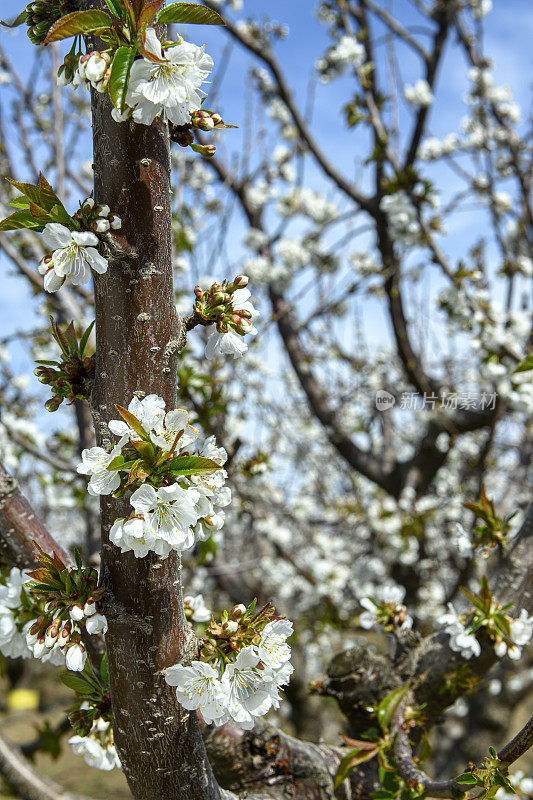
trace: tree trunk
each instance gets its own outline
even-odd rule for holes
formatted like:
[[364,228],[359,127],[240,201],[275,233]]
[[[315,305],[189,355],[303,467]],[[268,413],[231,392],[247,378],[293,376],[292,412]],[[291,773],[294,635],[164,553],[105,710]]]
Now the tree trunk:
[[[111,260],[107,274],[95,275],[96,355],[96,375],[91,404],[98,446],[108,447],[111,442],[107,421],[118,417],[114,403],[127,407],[134,394],[141,398],[153,392],[164,398],[168,409],[176,407],[176,362],[180,347],[181,324],[175,310],[171,261],[170,162],[167,124],[158,119],[149,127],[128,122],[119,125],[111,119],[109,98],[93,92],[93,119],[95,198],[98,204],[107,204],[122,217],[123,224],[115,239],[126,255]],[[201,800],[220,796],[205,754],[196,715],[185,712],[177,703],[174,690],[166,685],[161,670],[179,661],[193,641],[183,611],[179,556],[174,553],[163,561],[153,554],[137,560],[132,553],[123,554],[109,542],[109,530],[116,518],[130,515],[129,500],[102,496],[102,580],[106,588],[104,609],[110,627],[106,637],[109,662],[116,744],[130,788],[136,800]]]

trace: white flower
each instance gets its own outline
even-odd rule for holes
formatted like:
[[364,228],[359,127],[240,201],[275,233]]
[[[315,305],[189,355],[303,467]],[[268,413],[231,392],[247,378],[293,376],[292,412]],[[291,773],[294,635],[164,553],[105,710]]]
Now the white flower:
[[106,618],[104,615],[96,613],[91,616],[87,618],[85,627],[89,634],[106,633],[108,627]]
[[26,631],[19,632],[17,624],[14,610],[3,605],[0,605],[0,651],[5,657],[16,658],[20,657],[27,658],[31,656],[32,652],[26,642]]
[[117,444],[109,454],[102,447],[94,447],[82,450],[82,463],[77,466],[77,472],[81,474],[91,475],[88,487],[88,493],[94,496],[101,495],[109,495],[120,486],[120,476],[118,471],[109,471],[107,468],[113,459],[121,453],[121,447]]
[[466,632],[466,628],[460,620],[452,604],[448,604],[448,613],[439,617],[437,621],[441,624],[445,626],[445,632],[449,634],[450,639],[449,644],[451,649],[462,654],[467,660],[474,656],[479,656],[481,652],[481,647],[474,634]]
[[144,558],[151,550],[162,558],[166,558],[173,548],[164,540],[160,538],[156,538],[148,529],[143,519],[135,518],[126,520],[122,519],[117,519],[110,530],[110,541],[124,552],[133,551],[136,558]]
[[262,631],[260,641],[257,647],[257,652],[262,663],[273,670],[277,670],[290,659],[291,653],[291,649],[286,640],[293,634],[293,624],[288,620],[282,619],[269,622]]
[[68,740],[75,754],[82,756],[87,764],[98,769],[108,771],[116,767],[120,768],[121,764],[114,746],[110,744],[104,749],[98,740],[92,736],[86,736],[86,737],[75,735]]
[[527,613],[526,609],[522,609],[518,618],[511,621],[510,624],[510,637],[515,644],[521,647],[527,644],[530,640],[533,633],[533,617],[530,618]]
[[404,86],[404,95],[407,101],[411,104],[426,107],[432,104],[434,98],[429,85],[424,79],[417,80],[413,86]]
[[255,718],[264,715],[278,699],[278,687],[271,670],[257,668],[260,660],[254,647],[249,645],[240,651],[235,662],[227,665],[222,678],[222,685],[226,698],[229,716],[245,730],[249,730],[253,727]]
[[180,551],[190,548],[194,543],[194,534],[191,528],[197,522],[198,516],[195,507],[200,495],[193,489],[184,490],[177,484],[166,487],[161,487],[156,491],[152,486],[144,484],[131,495],[130,501],[137,515],[143,515],[149,531],[154,537],[163,539],[171,545],[172,549]]
[[136,60],[131,69],[126,97],[126,105],[132,109],[135,122],[148,125],[159,115],[178,126],[190,123],[190,113],[199,109],[205,93],[200,90],[200,86],[207,78],[213,66],[213,59],[203,51],[205,49],[184,41],[166,49],[164,56],[154,28],[147,28],[145,49],[155,57],[155,61],[145,58]]
[[206,345],[205,352],[206,358],[213,359],[218,355],[230,355],[235,358],[242,357],[249,347],[244,340],[243,336],[231,330],[225,333],[220,333],[215,330],[210,335]]
[[206,622],[211,620],[211,612],[206,606],[202,593],[195,596],[184,596],[184,602],[186,602],[193,612],[192,619],[195,622]]
[[221,724],[220,720],[227,717],[226,698],[220,681],[218,672],[208,664],[198,661],[192,661],[190,666],[175,665],[166,669],[165,680],[169,686],[176,686],[176,696],[179,703],[187,710],[199,710],[207,724],[215,723]]
[[188,447],[198,437],[198,430],[188,424],[189,414],[186,410],[176,409],[167,413],[163,419],[162,415],[154,420],[153,426],[150,432],[150,438],[153,443],[164,450],[169,450],[174,444],[175,439],[179,435],[177,446],[178,450]]
[[74,671],[83,671],[87,657],[87,654],[84,648],[80,645],[74,644],[67,649],[66,656],[66,663],[67,669]]
[[[97,236],[93,233],[72,231],[58,223],[48,223],[45,227],[43,233],[43,239],[45,246],[54,251],[52,255],[52,268],[40,262],[39,271],[46,276],[50,276],[47,281],[45,276],[45,290],[50,291],[56,291],[58,287],[57,282],[68,276],[73,284],[78,285],[87,283],[91,276],[91,268],[96,272],[102,274],[107,271],[108,263],[106,259],[102,257],[94,247],[99,241]],[[53,275],[49,274],[53,271]]]
[[28,570],[21,570],[13,566],[10,571],[9,576],[7,575],[5,584],[0,584],[0,605],[15,609],[20,606],[21,596],[21,591],[25,584],[32,580],[28,576]]
[[360,600],[360,604],[367,610],[359,616],[359,625],[365,629],[371,630],[377,623],[377,606],[370,598],[366,597]]

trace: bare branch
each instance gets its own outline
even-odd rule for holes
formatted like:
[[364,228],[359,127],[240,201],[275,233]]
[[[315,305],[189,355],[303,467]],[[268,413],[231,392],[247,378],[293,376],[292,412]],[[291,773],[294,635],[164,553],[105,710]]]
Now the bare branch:
[[20,749],[8,743],[0,733],[0,772],[2,776],[22,800],[90,800],[87,797],[65,791],[62,787],[41,775],[35,768],[22,754]]

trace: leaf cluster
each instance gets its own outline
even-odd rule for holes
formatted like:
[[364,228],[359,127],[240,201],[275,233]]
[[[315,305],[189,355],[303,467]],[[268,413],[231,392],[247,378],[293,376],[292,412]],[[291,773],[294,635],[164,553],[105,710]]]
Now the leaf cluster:
[[201,456],[186,453],[175,454],[183,431],[178,432],[169,450],[159,447],[152,442],[149,433],[132,413],[119,405],[114,405],[118,412],[140,439],[130,439],[130,443],[123,449],[122,453],[114,458],[107,467],[107,471],[128,473],[121,476],[121,486],[113,493],[113,497],[122,497],[128,489],[133,489],[147,482],[155,488],[176,483],[179,478],[211,473],[222,468],[218,462]]
[[74,231],[79,227],[74,220],[68,213],[60,200],[42,173],[39,173],[38,185],[7,179],[13,186],[21,192],[21,196],[9,202],[8,205],[18,210],[6,218],[0,221],[0,231],[5,231],[21,229],[30,229],[40,233],[48,223],[59,223]]

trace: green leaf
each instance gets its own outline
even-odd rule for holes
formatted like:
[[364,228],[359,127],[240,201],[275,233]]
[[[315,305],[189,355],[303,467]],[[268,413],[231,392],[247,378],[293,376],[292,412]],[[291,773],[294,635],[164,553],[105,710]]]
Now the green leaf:
[[44,224],[33,217],[29,210],[20,210],[0,221],[0,232],[27,228],[42,231],[44,228]]
[[78,569],[81,570],[83,567],[83,563],[80,551],[78,548],[74,548],[74,552],[75,562]]
[[408,685],[390,692],[380,703],[377,712],[377,718],[382,730],[386,731],[389,727],[394,714],[405,695],[409,689]]
[[0,20],[0,24],[6,27],[11,28],[17,27],[22,24],[26,21],[26,17],[27,13],[25,8],[11,23]]
[[181,475],[185,476],[215,471],[221,469],[221,465],[213,460],[198,456],[178,456],[169,462],[168,472],[174,475]]
[[21,192],[22,195],[28,200],[38,205],[42,204],[41,203],[40,192],[38,187],[28,183],[20,182],[14,180],[9,178],[6,178],[7,181]]
[[80,694],[92,694],[94,688],[88,682],[78,675],[73,674],[69,672],[62,672],[59,679],[69,688]]
[[115,407],[119,413],[130,427],[145,441],[149,440],[148,434],[142,426],[139,420],[130,412],[119,405],[115,404]]
[[70,230],[74,230],[75,228],[72,218],[61,204],[58,205],[54,205],[49,213],[50,220],[54,222],[58,222],[64,225],[70,229]]
[[341,784],[349,775],[358,764],[368,761],[375,757],[378,749],[376,746],[373,750],[362,750],[358,748],[347,753],[340,761],[335,779],[334,790],[337,790]]
[[82,358],[91,332],[95,324],[95,320],[93,320],[83,334],[80,340],[78,350],[80,357]]
[[48,212],[39,205],[30,201],[29,208],[30,212],[33,217],[44,222],[46,224],[49,220],[49,216]]
[[144,466],[148,467],[149,466],[153,468],[156,454],[156,448],[151,442],[147,441],[133,441],[132,444],[135,449],[140,455],[144,462]]
[[29,201],[26,196],[21,196],[16,198],[8,203],[9,206],[15,208],[25,209],[29,210]]
[[116,108],[122,113],[125,106],[125,100],[131,68],[137,52],[135,47],[130,47],[122,46],[117,49],[113,60],[108,87],[108,91],[111,99]]
[[54,191],[52,187],[48,182],[42,172],[40,172],[38,184],[40,200],[40,205],[44,208],[49,211],[56,205],[58,204],[63,208],[61,201]]
[[529,371],[533,369],[533,353],[530,353],[516,368],[513,373],[517,373]]
[[46,38],[43,43],[44,45],[70,37],[82,34],[87,34],[100,28],[109,29],[112,23],[111,18],[107,12],[99,10],[88,10],[86,11],[79,11],[68,14],[60,19],[52,25]]
[[165,0],[145,0],[143,7],[137,22],[137,30],[142,33],[152,22],[154,18],[161,10],[165,3]]
[[224,25],[226,24],[222,17],[216,12],[201,4],[184,2],[172,3],[161,10],[156,18],[157,23],[208,24]]
[[117,0],[105,0],[106,4],[113,15],[121,20],[123,13],[123,9],[120,4]]
[[476,779],[471,772],[465,772],[455,778],[455,782],[461,784],[476,784],[477,780]]

